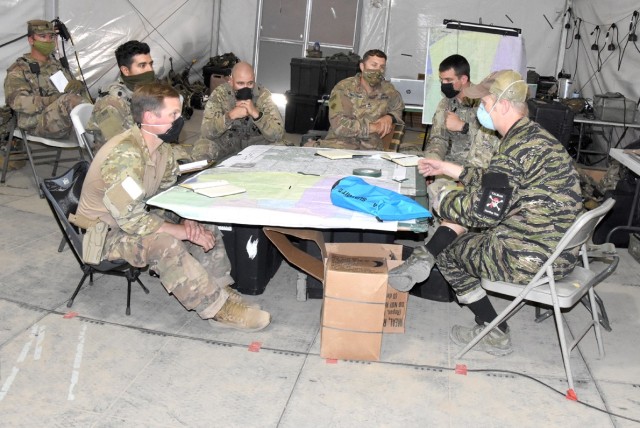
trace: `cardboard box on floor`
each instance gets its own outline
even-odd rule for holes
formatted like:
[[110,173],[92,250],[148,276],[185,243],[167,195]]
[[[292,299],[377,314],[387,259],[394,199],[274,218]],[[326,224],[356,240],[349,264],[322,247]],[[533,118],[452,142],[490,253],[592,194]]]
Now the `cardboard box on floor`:
[[[287,260],[323,283],[324,297],[321,318],[321,357],[351,360],[379,360],[383,333],[403,333],[404,330],[408,293],[398,291],[388,286],[387,279],[388,270],[402,263],[402,246],[398,245],[371,243],[325,243],[321,232],[312,230],[269,227],[265,227],[264,232]],[[320,248],[323,260],[315,258],[294,245],[290,237],[314,241]]]

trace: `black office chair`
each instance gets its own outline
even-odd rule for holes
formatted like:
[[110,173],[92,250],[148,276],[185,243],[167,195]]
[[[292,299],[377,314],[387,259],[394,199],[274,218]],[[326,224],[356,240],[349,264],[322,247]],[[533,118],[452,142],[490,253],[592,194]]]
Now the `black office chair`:
[[40,187],[62,232],[63,236],[71,249],[83,272],[83,276],[66,306],[71,307],[86,278],[89,277],[89,284],[93,285],[93,274],[97,272],[103,274],[123,277],[127,279],[127,299],[126,314],[130,316],[131,284],[135,280],[148,295],[149,291],[139,279],[140,269],[132,266],[123,260],[109,261],[103,261],[97,265],[86,264],[82,257],[82,246],[83,232],[69,222],[68,215],[76,212],[83,183],[89,168],[89,161],[79,161],[69,171],[58,177],[43,180]]

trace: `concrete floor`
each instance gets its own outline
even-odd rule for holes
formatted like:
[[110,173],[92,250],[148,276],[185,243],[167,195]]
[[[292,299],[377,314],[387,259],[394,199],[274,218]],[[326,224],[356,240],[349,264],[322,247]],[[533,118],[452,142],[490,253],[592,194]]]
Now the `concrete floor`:
[[[447,338],[452,324],[473,324],[471,312],[453,303],[442,303],[409,297],[406,333],[384,336],[381,362],[327,361],[319,357],[320,300],[296,301],[296,270],[284,262],[261,296],[249,296],[273,314],[273,323],[262,332],[248,333],[215,329],[168,294],[157,279],[143,273],[142,280],[150,289],[148,296],[134,284],[131,316],[125,316],[126,283],[120,278],[99,276],[80,292],[71,310],[65,305],[82,274],[70,251],[56,252],[61,235],[44,200],[38,197],[29,168],[9,172],[6,184],[0,186],[0,381],[0,427],[216,427],[400,427],[449,426],[497,427],[501,426],[628,427],[640,424],[640,272],[638,263],[622,248],[619,269],[597,288],[607,307],[613,331],[604,333],[606,358],[600,359],[591,333],[571,356],[579,403],[564,398],[567,386],[553,320],[535,324],[533,307],[525,307],[510,322],[515,352],[503,358],[472,350],[460,362],[453,359],[459,348]],[[572,332],[589,315],[581,304],[565,315]],[[193,117],[184,135],[187,142],[195,136],[199,118]],[[455,374],[456,363],[467,364],[468,374]],[[505,299],[492,298],[499,309],[507,305]],[[50,173],[50,165],[38,168],[43,177]]]

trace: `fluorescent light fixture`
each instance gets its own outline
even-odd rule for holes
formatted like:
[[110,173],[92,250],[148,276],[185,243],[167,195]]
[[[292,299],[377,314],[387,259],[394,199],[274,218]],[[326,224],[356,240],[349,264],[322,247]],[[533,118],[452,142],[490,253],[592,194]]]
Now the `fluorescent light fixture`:
[[446,19],[442,21],[446,28],[452,29],[481,32],[495,34],[513,36],[518,37],[521,33],[521,29],[517,28],[505,27],[490,25],[466,22],[450,19]]

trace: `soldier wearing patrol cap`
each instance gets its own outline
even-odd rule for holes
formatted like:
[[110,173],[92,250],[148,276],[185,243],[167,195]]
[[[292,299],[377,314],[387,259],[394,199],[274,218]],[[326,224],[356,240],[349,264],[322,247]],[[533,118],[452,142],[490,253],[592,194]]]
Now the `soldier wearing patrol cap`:
[[[29,134],[50,138],[60,138],[68,136],[73,126],[69,114],[73,108],[79,104],[91,101],[82,82],[73,77],[52,54],[56,49],[56,32],[53,24],[45,20],[32,20],[27,23],[28,41],[32,51],[24,55],[8,68],[4,86],[6,104],[12,108],[17,114],[17,123],[18,127],[26,130]],[[50,77],[57,73],[61,73],[68,82],[62,92],[57,89]]]
[[[429,191],[434,210],[445,221],[450,223],[453,232],[438,239],[439,243],[411,256],[406,266],[390,272],[390,285],[401,288],[410,288],[411,283],[424,281],[434,262],[455,291],[459,303],[467,305],[475,315],[478,325],[473,327],[453,326],[450,336],[455,343],[466,346],[497,314],[481,285],[481,278],[525,284],[535,275],[583,208],[578,175],[566,150],[552,135],[527,118],[527,85],[518,72],[505,70],[490,74],[480,84],[463,89],[465,97],[482,99],[476,117],[485,128],[497,130],[502,139],[486,170],[468,165],[462,166],[435,159],[421,159],[418,170],[425,176],[445,175],[460,182],[463,187],[453,184],[431,185]],[[480,341],[476,349],[496,355],[505,355],[512,352],[510,330],[504,321]],[[561,254],[553,270],[558,278],[570,273],[578,259],[577,248]],[[464,233],[471,228],[479,230]]]
[[251,65],[245,62],[238,62],[232,69],[229,82],[223,83],[213,91],[206,104],[201,129],[201,137],[195,144],[191,155],[194,160],[208,159],[213,160],[220,160],[234,154],[251,145],[286,144],[284,138],[284,123],[277,107],[272,99],[270,91],[255,82],[255,74]]

